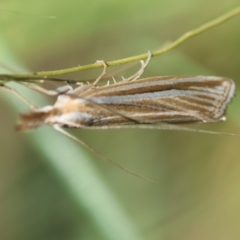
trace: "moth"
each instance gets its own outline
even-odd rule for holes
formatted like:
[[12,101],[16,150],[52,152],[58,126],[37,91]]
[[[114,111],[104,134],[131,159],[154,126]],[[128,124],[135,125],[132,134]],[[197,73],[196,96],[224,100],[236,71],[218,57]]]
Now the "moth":
[[235,87],[233,80],[227,78],[212,76],[159,76],[129,81],[123,81],[106,86],[98,87],[94,85],[86,85],[67,90],[63,93],[59,93],[56,101],[53,106],[46,106],[38,109],[32,112],[26,113],[20,115],[20,121],[15,130],[22,131],[34,129],[44,124],[52,126],[72,128],[89,128],[93,127],[102,128],[106,128],[116,126],[139,124],[150,124],[167,123],[171,124],[178,123],[205,123],[216,122],[225,120],[225,115],[227,107],[234,95]]
[[[195,29],[184,34],[179,38],[167,46],[148,55],[148,59],[145,64],[141,61],[142,67],[136,74],[124,81],[105,86],[97,86],[98,82],[105,73],[106,65],[103,64],[105,70],[93,84],[87,85],[81,85],[74,88],[68,85],[63,88],[59,88],[54,91],[48,91],[36,85],[26,84],[33,77],[39,80],[38,76],[49,75],[58,75],[59,71],[54,71],[30,74],[0,75],[0,86],[14,93],[32,107],[34,111],[21,114],[18,124],[16,126],[16,131],[23,131],[35,129],[45,124],[52,126],[57,130],[88,148],[107,161],[113,162],[103,157],[96,151],[88,146],[79,139],[68,133],[62,128],[79,128],[100,129],[133,127],[153,129],[163,129],[191,131],[196,131],[185,127],[178,127],[177,124],[192,123],[210,123],[222,121],[226,119],[225,115],[228,105],[234,96],[235,88],[234,81],[228,78],[212,76],[159,76],[139,79],[151,57],[159,55],[170,51],[177,47],[190,38],[224,22],[239,14],[239,9],[235,9]],[[54,105],[38,108],[18,92],[5,84],[9,81],[16,81],[36,90],[47,94],[58,96]],[[115,65],[126,62],[131,62],[135,59],[146,58],[146,56],[140,55],[133,58],[129,58],[117,61],[112,61],[110,65]],[[199,132],[219,134],[223,133],[200,130],[195,130]],[[79,68],[71,68],[71,72],[81,69]],[[226,134],[228,135],[239,136],[238,134]],[[46,77],[41,80],[45,81]],[[113,163],[121,168],[118,164]]]
[[[83,128],[94,129],[127,128],[135,127],[149,129],[159,129],[192,131],[216,134],[222,134],[222,133],[200,130],[196,130],[176,125],[187,123],[210,123],[222,121],[226,119],[225,115],[227,107],[234,95],[235,89],[234,81],[228,78],[212,76],[159,76],[139,79],[150,59],[151,54],[145,63],[141,61],[142,66],[140,70],[128,79],[103,86],[98,86],[97,84],[106,72],[106,64],[101,75],[96,79],[94,83],[89,85],[83,84],[74,88],[70,85],[66,85],[53,91],[46,90],[35,84],[20,83],[35,90],[49,95],[53,95],[57,96],[55,104],[39,108],[22,96],[19,92],[4,85],[2,87],[13,92],[35,110],[20,115],[20,120],[16,126],[16,131],[23,131],[32,130],[45,124],[53,127],[58,131],[89,149],[101,158],[115,165],[126,172],[137,177],[151,182],[152,181],[132,172],[102,155],[97,151],[89,146],[80,139],[67,132],[62,128]],[[229,135],[237,135],[235,134],[226,134]]]

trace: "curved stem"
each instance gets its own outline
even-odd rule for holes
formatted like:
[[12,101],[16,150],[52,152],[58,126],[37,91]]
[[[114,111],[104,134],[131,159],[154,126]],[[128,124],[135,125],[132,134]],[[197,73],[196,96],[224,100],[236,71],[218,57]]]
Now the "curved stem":
[[[159,50],[152,52],[152,57],[158,56],[171,51],[179,46],[185,42],[189,39],[206,31],[227,21],[231,19],[240,14],[240,7],[236,7],[236,8],[226,13],[215,19],[204,24],[197,28],[185,33],[180,37],[176,40],[167,46]],[[2,77],[3,80],[25,80],[28,78],[37,79],[48,76],[48,77],[81,71],[91,69],[98,68],[102,68],[102,63],[96,62],[96,63],[85,65],[70,68],[51,71],[45,71],[33,73],[21,74],[0,75],[0,79]],[[112,67],[110,66],[115,66],[133,62],[142,60],[148,58],[149,53],[144,53],[146,54],[142,54],[126,58],[106,62],[107,66]],[[64,81],[65,80],[57,79],[60,81]]]

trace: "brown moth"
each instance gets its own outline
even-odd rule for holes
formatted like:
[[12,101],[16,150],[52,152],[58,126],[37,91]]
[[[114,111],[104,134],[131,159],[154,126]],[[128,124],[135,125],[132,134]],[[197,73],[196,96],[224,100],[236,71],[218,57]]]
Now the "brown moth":
[[88,85],[80,86],[74,89],[70,89],[58,95],[56,103],[52,106],[48,106],[41,108],[29,113],[21,114],[20,118],[21,122],[15,127],[19,131],[30,130],[45,124],[53,126],[73,128],[86,128],[96,127],[107,128],[113,126],[117,126],[137,124],[178,123],[203,123],[216,122],[225,120],[225,115],[228,104],[234,96],[235,88],[234,82],[230,79],[221,77],[209,76],[163,76],[159,77],[153,77],[131,81],[123,81],[106,86],[98,87],[94,85]]

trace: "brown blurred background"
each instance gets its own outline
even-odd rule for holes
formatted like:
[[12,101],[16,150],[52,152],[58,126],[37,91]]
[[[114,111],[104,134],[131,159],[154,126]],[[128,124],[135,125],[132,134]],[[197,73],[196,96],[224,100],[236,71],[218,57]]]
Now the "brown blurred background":
[[[76,130],[70,131],[106,156],[136,173],[154,180],[153,184],[134,178],[110,164],[106,163],[87,150],[88,160],[100,176],[98,180],[103,182],[112,196],[108,201],[118,205],[131,224],[131,230],[143,239],[153,240],[158,239],[185,240],[240,239],[240,147],[240,138],[225,136],[170,131],[126,129],[103,131]],[[196,1],[188,0],[115,1],[105,0],[34,1],[24,0],[10,2],[2,0],[0,8],[0,36],[1,40],[0,57],[2,68],[16,69],[16,65],[11,63],[18,61],[30,71],[44,71],[71,67],[91,63],[103,59],[107,61],[145,53],[149,50],[155,50],[177,38],[184,33],[234,8],[238,5],[238,0],[200,0]],[[19,112],[30,110],[24,103],[19,110],[11,106],[20,101],[13,95],[0,90],[0,239],[41,239],[50,240],[57,239],[122,239],[117,232],[114,238],[104,232],[110,218],[127,235],[127,228],[130,224],[118,220],[119,215],[113,215],[107,220],[102,219],[102,225],[96,222],[96,218],[101,220],[101,216],[82,201],[81,196],[75,197],[69,179],[56,169],[57,163],[53,164],[48,152],[57,153],[61,150],[70,155],[66,162],[82,157],[68,153],[69,148],[57,142],[59,134],[52,136],[51,128],[44,128],[28,134],[16,134],[13,129]],[[188,75],[210,75],[225,76],[235,80],[237,87],[236,95],[228,110],[227,121],[216,124],[194,126],[198,128],[233,133],[240,133],[239,119],[240,115],[239,103],[240,59],[240,16],[188,41],[182,46],[168,54],[152,59],[143,76],[183,74]],[[86,79],[96,77],[100,73],[99,69],[64,76],[65,78]],[[79,187],[83,185],[98,199],[100,189],[86,180],[79,182]],[[121,74],[126,77],[138,69],[137,65]],[[109,204],[99,201],[98,210],[110,208]],[[77,181],[79,165],[70,165],[76,171],[72,176]],[[43,106],[37,95],[31,95],[31,100]],[[120,67],[108,69],[109,72],[118,71]],[[48,144],[42,147],[40,142]],[[47,99],[51,104],[54,99]]]

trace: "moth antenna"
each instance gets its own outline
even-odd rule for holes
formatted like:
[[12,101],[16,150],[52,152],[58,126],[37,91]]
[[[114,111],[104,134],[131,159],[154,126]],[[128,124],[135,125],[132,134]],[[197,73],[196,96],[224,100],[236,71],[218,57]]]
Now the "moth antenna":
[[60,127],[56,125],[53,125],[54,129],[60,132],[69,138],[75,141],[83,146],[88,149],[102,159],[114,165],[120,169],[124,171],[129,174],[141,179],[149,182],[154,183],[153,181],[147,178],[141,176],[131,171],[130,171],[117,163],[108,158],[104,156],[96,150],[92,148],[84,142],[81,139],[77,138],[71,134],[64,130]]
[[103,65],[103,70],[101,74],[99,76],[93,83],[94,86],[98,85],[97,84],[102,78],[106,73],[107,65],[105,61],[101,60],[98,60],[95,62],[100,63]]
[[0,86],[7,90],[11,92],[20,99],[28,105],[31,109],[35,110],[39,109],[38,106],[37,106],[29,100],[26,98],[15,89],[10,87],[6,85],[2,85],[4,86]]

